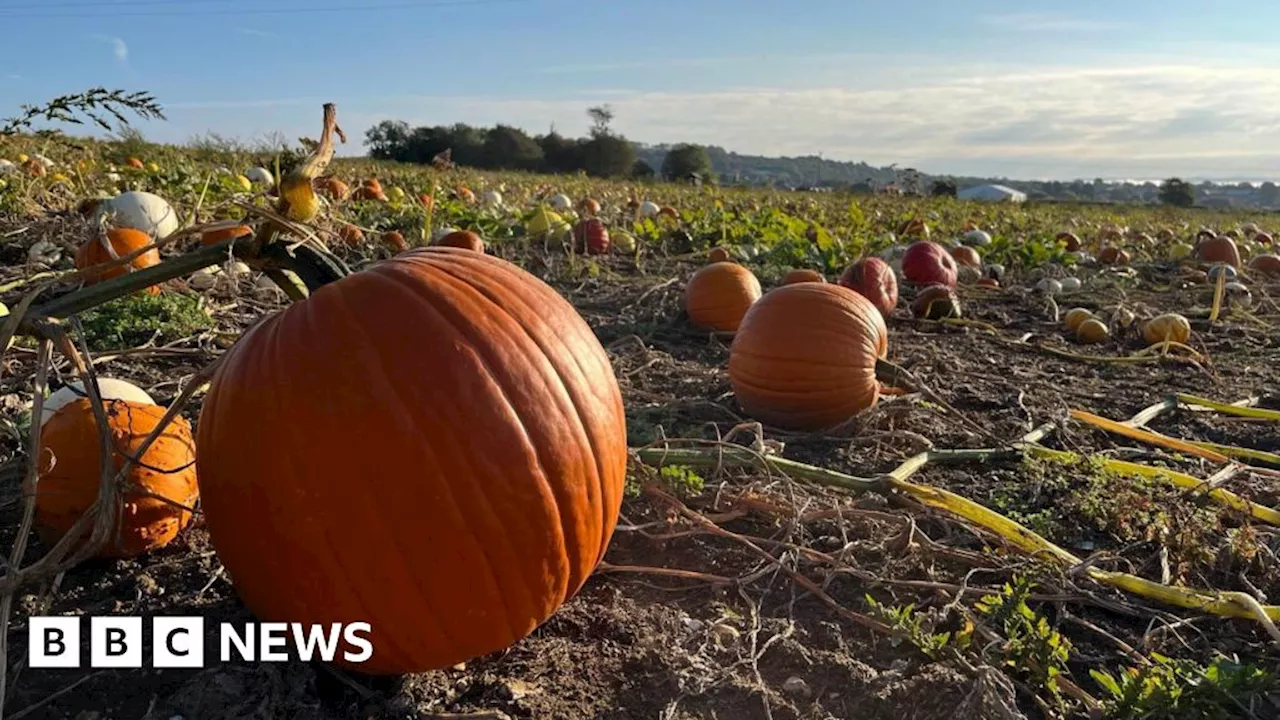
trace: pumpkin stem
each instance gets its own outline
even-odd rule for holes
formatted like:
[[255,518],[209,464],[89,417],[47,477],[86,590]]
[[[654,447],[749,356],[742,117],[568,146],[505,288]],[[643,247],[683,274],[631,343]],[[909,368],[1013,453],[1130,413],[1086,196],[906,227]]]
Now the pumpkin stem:
[[[313,292],[324,285],[337,280],[351,273],[350,269],[337,257],[325,251],[307,244],[289,246],[281,242],[271,242],[262,247],[260,258],[270,262],[270,270],[289,269],[299,277],[308,293]],[[268,276],[279,285],[290,298],[296,301],[307,295],[297,296],[298,289],[295,283],[285,275],[268,272]]]
[[906,369],[884,359],[876,359],[876,378],[889,386],[920,393],[931,402],[942,407],[947,413],[956,417],[973,431],[996,443],[998,447],[1009,446],[1009,442],[997,437],[985,428],[958,411]]

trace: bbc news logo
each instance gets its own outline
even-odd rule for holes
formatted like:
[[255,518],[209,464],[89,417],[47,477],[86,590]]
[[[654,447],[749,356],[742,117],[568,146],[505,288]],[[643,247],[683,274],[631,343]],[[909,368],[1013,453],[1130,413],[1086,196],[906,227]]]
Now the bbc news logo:
[[[340,656],[348,663],[364,663],[372,657],[373,647],[367,636],[372,631],[369,623],[315,625],[265,622],[237,626],[222,622],[219,627],[219,657],[222,662],[287,662],[295,657],[304,661],[319,660],[331,663],[338,655],[338,648],[344,642],[356,651],[344,650]],[[114,616],[110,617],[91,617],[88,640],[89,666],[96,668],[142,668],[146,640],[143,617]],[[150,656],[154,668],[201,668],[206,662],[204,621],[203,617],[153,617],[151,621]],[[81,616],[36,616],[29,618],[29,668],[76,668],[82,666]]]

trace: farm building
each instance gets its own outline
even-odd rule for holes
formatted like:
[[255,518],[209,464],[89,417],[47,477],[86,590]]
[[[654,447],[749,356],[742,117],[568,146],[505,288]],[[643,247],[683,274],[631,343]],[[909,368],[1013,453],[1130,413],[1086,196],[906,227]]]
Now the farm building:
[[990,184],[967,188],[958,192],[956,196],[958,200],[970,200],[988,202],[1025,202],[1027,198],[1026,193],[1001,185]]

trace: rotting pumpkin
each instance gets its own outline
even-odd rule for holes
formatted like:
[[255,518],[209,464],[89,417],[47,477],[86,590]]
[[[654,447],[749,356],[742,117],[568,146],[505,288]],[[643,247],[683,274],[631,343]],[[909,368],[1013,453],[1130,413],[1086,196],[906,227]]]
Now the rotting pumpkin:
[[744,317],[731,346],[728,371],[739,405],[752,417],[775,427],[791,430],[814,431],[834,428],[877,403],[880,391],[877,370],[888,349],[888,331],[881,313],[869,300],[853,290],[833,283],[798,283],[778,287],[756,302]]
[[[587,323],[562,296],[531,274],[499,258],[453,247],[417,248],[313,288],[308,297],[255,325],[228,351],[210,385],[197,425],[202,507],[214,547],[246,606],[261,620],[305,623],[370,622],[373,658],[351,665],[338,653],[336,663],[370,675],[395,675],[443,668],[507,647],[524,638],[580,590],[603,556],[618,521],[627,465],[626,420],[621,394],[607,354]],[[305,420],[306,428],[279,420],[280,413]]]

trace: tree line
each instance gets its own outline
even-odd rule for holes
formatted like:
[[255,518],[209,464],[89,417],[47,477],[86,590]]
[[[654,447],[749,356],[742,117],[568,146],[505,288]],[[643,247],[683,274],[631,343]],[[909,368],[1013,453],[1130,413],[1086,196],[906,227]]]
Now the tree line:
[[707,177],[712,166],[705,149],[695,145],[680,145],[669,149],[659,169],[639,158],[635,144],[611,129],[614,113],[607,105],[587,109],[591,124],[587,137],[570,138],[553,131],[533,137],[520,128],[501,124],[486,128],[459,123],[447,126],[411,127],[406,122],[386,120],[366,131],[366,144],[372,158],[419,164],[430,164],[434,158],[447,151],[452,162],[458,165],[490,170],[519,170],[547,173],[576,173],[580,171],[595,177],[619,177],[650,178],[659,174],[668,179],[679,179],[695,172]]

